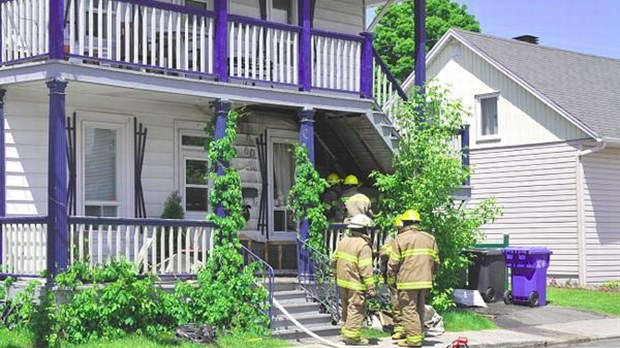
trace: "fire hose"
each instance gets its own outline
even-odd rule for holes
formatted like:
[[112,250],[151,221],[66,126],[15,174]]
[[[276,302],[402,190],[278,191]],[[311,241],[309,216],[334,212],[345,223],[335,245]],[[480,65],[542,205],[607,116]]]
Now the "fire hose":
[[291,315],[274,297],[273,299],[273,303],[276,308],[287,318],[295,325],[299,328],[305,333],[311,337],[317,340],[322,344],[330,347],[339,348],[344,348],[344,346],[335,343],[325,339],[317,335],[313,332],[308,329],[304,326]]

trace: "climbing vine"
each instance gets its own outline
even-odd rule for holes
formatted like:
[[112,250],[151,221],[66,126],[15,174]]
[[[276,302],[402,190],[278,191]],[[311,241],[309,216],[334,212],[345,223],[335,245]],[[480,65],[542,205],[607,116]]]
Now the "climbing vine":
[[[258,334],[266,334],[268,330],[268,321],[266,304],[268,294],[264,288],[256,286],[256,278],[257,264],[245,265],[241,251],[242,247],[237,234],[244,226],[241,184],[239,173],[229,165],[237,154],[234,144],[237,132],[236,127],[240,114],[236,111],[230,111],[227,116],[225,135],[220,139],[207,138],[206,149],[211,166],[208,176],[212,183],[209,200],[213,211],[207,218],[215,223],[217,227],[214,238],[214,247],[206,264],[198,273],[198,287],[185,283],[178,283],[175,303],[184,303],[184,306],[174,306],[179,309],[173,314],[179,323],[196,322],[207,322],[220,331],[246,332]],[[217,212],[220,207],[225,211],[224,216],[218,216]],[[212,132],[212,124],[206,130],[208,137]],[[217,175],[219,169],[222,175]]]
[[290,208],[294,211],[298,220],[307,219],[309,227],[307,243],[311,248],[324,254],[328,253],[324,242],[324,233],[328,226],[328,221],[326,216],[327,206],[322,202],[321,197],[323,193],[329,186],[326,180],[321,177],[314,167],[309,158],[307,147],[297,145],[295,149],[295,182],[289,193],[288,204]]

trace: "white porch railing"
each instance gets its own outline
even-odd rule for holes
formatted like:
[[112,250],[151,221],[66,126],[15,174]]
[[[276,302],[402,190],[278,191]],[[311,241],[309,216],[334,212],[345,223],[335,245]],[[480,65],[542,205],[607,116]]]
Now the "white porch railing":
[[269,22],[243,17],[230,15],[229,20],[228,35],[229,55],[229,73],[232,78],[240,78],[294,85],[298,85],[298,67],[299,28],[294,26]]
[[116,1],[106,0],[68,0],[68,22],[65,37],[68,42],[70,55],[81,57],[90,57],[120,63],[125,63],[146,68],[165,68],[184,72],[213,74],[213,43],[214,21],[212,12],[195,10],[185,7],[172,5],[156,1],[144,2],[129,0]]
[[71,217],[69,236],[70,241],[69,258],[69,265],[79,262],[87,262],[92,266],[99,263],[105,264],[123,258],[136,264],[139,270],[144,273],[150,272],[162,275],[173,274],[194,274],[205,263],[212,241],[212,223],[205,221],[171,220],[153,219],[127,219],[107,218]]
[[46,269],[47,241],[47,216],[37,216],[35,217],[6,217],[1,219],[0,223],[2,243],[0,265],[0,273],[8,273],[18,275],[38,275]]
[[[194,274],[205,263],[208,253],[212,246],[213,223],[208,221],[149,219],[134,219],[83,217],[69,217],[68,246],[68,266],[80,262],[86,262],[92,266],[109,263],[114,260],[125,259],[134,263],[140,273],[155,273],[161,275],[181,275]],[[10,217],[0,218],[1,234],[1,273],[18,275],[37,276],[47,268],[47,216],[33,216],[31,217]]]
[[317,30],[312,30],[312,86],[316,88],[334,90],[341,90],[353,92],[360,92],[361,55],[362,46],[364,39],[362,36],[347,35],[328,32]]
[[49,12],[49,4],[48,0],[9,0],[0,2],[1,43],[0,48],[0,56],[2,62],[11,61],[17,61],[38,56],[47,54],[49,39],[48,34]]
[[372,79],[373,83],[373,97],[378,105],[387,116],[392,120],[394,120],[393,113],[398,109],[399,105],[408,99],[408,97],[394,77],[387,66],[376,51],[373,51],[373,75]]

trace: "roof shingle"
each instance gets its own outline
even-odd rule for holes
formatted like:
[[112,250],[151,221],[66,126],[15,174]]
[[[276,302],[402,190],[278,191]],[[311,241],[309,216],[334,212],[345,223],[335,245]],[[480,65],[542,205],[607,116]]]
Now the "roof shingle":
[[620,60],[584,54],[508,39],[495,37],[456,29],[451,29],[455,34],[484,53],[490,58],[510,71],[569,114],[583,123],[600,137],[620,138]]

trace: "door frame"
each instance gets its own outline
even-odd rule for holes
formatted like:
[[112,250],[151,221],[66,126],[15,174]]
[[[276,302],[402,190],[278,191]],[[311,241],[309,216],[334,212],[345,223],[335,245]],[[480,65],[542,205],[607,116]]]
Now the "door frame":
[[[272,191],[274,178],[273,177],[273,143],[285,143],[290,140],[290,144],[295,145],[299,144],[299,132],[294,131],[268,128],[266,131],[267,135],[267,180],[268,214],[270,214],[268,220],[268,233],[272,236],[287,236],[291,235],[292,239],[296,239],[297,231],[284,232],[282,231],[274,232],[274,201]],[[284,240],[281,238],[277,238],[277,240]],[[285,241],[288,238],[284,238]]]
[[117,143],[117,182],[118,216],[123,218],[134,217],[134,201],[135,197],[134,168],[134,158],[133,116],[95,111],[77,111],[76,112],[77,123],[76,138],[76,201],[77,205],[76,214],[83,217],[85,213],[85,197],[84,180],[85,170],[84,131],[87,126],[98,126],[102,128],[113,129],[118,130]]

